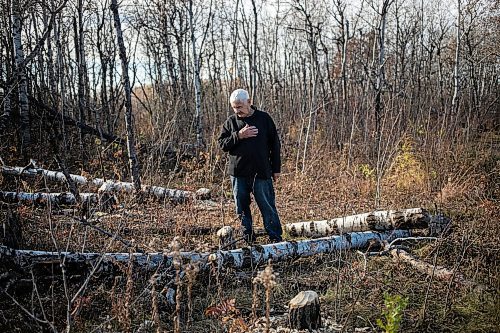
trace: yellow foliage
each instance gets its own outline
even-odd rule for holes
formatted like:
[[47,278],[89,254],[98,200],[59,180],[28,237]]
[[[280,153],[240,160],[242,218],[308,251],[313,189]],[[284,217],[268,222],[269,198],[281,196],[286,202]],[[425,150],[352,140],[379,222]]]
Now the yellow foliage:
[[368,164],[362,164],[358,166],[359,170],[363,175],[366,179],[374,179],[375,175],[375,169],[371,168],[370,167]]
[[395,184],[397,189],[404,190],[424,186],[426,179],[426,175],[421,163],[414,152],[414,142],[409,138],[405,138],[388,172],[388,179],[391,183]]

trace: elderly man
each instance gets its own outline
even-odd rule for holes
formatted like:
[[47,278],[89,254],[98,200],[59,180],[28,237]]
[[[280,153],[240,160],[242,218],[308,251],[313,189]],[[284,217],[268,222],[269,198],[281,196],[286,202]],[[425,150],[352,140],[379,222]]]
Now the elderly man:
[[252,217],[250,207],[250,194],[252,192],[263,218],[263,224],[271,242],[282,242],[282,229],[275,203],[275,194],[272,180],[277,181],[280,174],[281,163],[280,154],[280,143],[275,124],[270,115],[257,109],[251,105],[248,92],[242,89],[237,89],[230,95],[230,103],[234,113],[224,123],[218,142],[222,150],[229,153],[229,170],[237,213],[241,221],[245,238],[249,244],[255,242]]

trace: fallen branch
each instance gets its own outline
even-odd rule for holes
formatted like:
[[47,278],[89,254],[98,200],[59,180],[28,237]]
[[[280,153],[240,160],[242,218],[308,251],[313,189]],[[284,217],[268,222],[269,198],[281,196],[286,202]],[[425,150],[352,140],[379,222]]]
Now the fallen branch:
[[[354,233],[317,239],[286,242],[249,247],[226,251],[218,251],[214,253],[180,252],[179,256],[186,262],[197,262],[201,263],[216,262],[220,265],[230,267],[241,268],[266,264],[270,258],[274,262],[303,257],[307,257],[323,253],[330,253],[343,250],[367,247],[370,242],[374,240],[382,241],[400,237],[410,236],[410,232],[405,230],[395,230],[389,233],[366,232],[360,233]],[[59,264],[63,259],[66,266],[81,270],[86,268],[93,267],[98,264],[108,267],[116,263],[127,264],[131,257],[134,256],[134,266],[147,271],[156,269],[161,265],[171,267],[174,257],[166,253],[96,253],[50,252],[44,251],[16,250],[0,245],[0,263],[10,263],[22,268],[31,267],[35,265]],[[200,267],[209,267],[207,264]]]
[[47,112],[44,115],[49,117],[51,121],[64,121],[64,125],[70,125],[75,126],[81,129],[83,134],[90,134],[96,136],[105,140],[109,142],[113,142],[117,143],[121,145],[125,145],[126,141],[123,139],[115,135],[103,132],[103,131],[90,126],[80,121],[76,120],[71,117],[62,114],[56,110],[40,101],[30,95],[29,99],[32,104],[36,106],[35,110]]
[[116,234],[114,234],[99,227],[82,218],[78,218],[74,216],[66,215],[67,216],[80,223],[83,225],[98,231],[98,232],[107,236],[114,240],[116,240],[115,239],[123,244],[127,247],[135,250],[141,253],[144,253],[144,251],[134,244],[115,233]]
[[458,284],[469,287],[474,287],[478,285],[473,282],[467,280],[461,273],[453,271],[443,266],[433,265],[423,261],[417,257],[411,254],[405,250],[400,248],[394,248],[389,250],[389,254],[396,260],[404,262],[408,264],[414,268],[418,271],[429,276],[433,276],[439,280],[446,281],[452,281]]
[[334,234],[341,234],[349,232],[374,231],[384,231],[398,229],[427,228],[432,218],[430,214],[423,208],[414,208],[410,209],[399,210],[377,211],[327,220],[291,223],[285,225],[286,231],[292,236],[316,237],[321,236],[326,236]]

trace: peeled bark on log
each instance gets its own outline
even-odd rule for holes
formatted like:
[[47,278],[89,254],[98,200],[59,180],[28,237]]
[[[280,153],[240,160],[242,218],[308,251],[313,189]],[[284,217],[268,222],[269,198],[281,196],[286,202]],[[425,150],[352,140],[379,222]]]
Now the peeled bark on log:
[[[8,192],[0,191],[0,200],[9,203],[26,203],[38,205],[44,205],[48,203],[60,205],[75,205],[78,203],[74,195],[70,193],[37,193],[15,192]],[[98,203],[98,195],[94,193],[80,193],[80,201],[88,203]]]
[[382,231],[398,229],[427,228],[431,219],[431,215],[424,208],[411,208],[413,209],[377,211],[327,220],[302,222],[286,224],[285,228],[290,235],[295,237],[299,236],[310,237],[326,236],[334,234],[341,234],[349,232],[357,232],[373,230],[374,231]]
[[[149,185],[142,185],[141,187],[143,195],[144,194],[162,199],[168,198],[177,201],[183,201],[191,199],[206,199],[210,198],[210,190],[205,188],[201,188],[195,192],[175,189],[170,189],[162,187]],[[99,188],[99,193],[110,192],[134,192],[134,184],[129,182],[124,182],[106,181],[101,178],[88,179],[87,177],[71,174],[68,176],[76,183],[80,185],[86,185]],[[47,170],[40,168],[26,168],[18,167],[0,166],[1,174],[16,176],[24,176],[31,177],[42,176],[52,181],[66,183],[66,178],[63,172]]]
[[292,329],[307,329],[309,330],[321,328],[321,321],[319,295],[313,291],[302,291],[294,297],[289,303],[289,327]]
[[[216,261],[221,265],[241,268],[265,264],[271,259],[275,262],[300,257],[306,257],[322,253],[330,253],[341,250],[366,247],[371,240],[376,239],[380,241],[410,236],[409,230],[395,230],[390,233],[382,233],[370,232],[346,234],[341,236],[335,236],[318,239],[276,243],[226,251],[218,251],[214,253],[180,252],[180,257],[185,261],[204,263],[211,261]],[[94,253],[55,252],[22,250],[16,250],[0,245],[0,264],[8,262],[22,268],[37,265],[58,264],[64,259],[65,266],[81,270],[100,264],[108,267],[114,263],[127,263],[132,255],[134,259],[134,266],[144,270],[155,270],[161,265],[165,267],[171,267],[174,258],[170,255],[163,253]],[[199,267],[209,267],[204,264]]]

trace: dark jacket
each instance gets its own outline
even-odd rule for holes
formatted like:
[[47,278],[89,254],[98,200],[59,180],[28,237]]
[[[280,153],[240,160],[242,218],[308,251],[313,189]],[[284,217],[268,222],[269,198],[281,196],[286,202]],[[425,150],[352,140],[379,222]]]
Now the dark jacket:
[[[280,149],[280,143],[275,124],[270,115],[265,112],[258,110],[253,106],[254,112],[250,117],[241,118],[234,114],[229,117],[223,125],[222,131],[218,139],[218,143],[222,150],[229,153],[229,167],[228,171],[230,175],[238,177],[255,177],[266,179],[271,177],[273,173],[280,173],[281,168]],[[246,124],[257,127],[259,133],[256,137],[241,139],[238,138],[238,131],[243,128]]]

